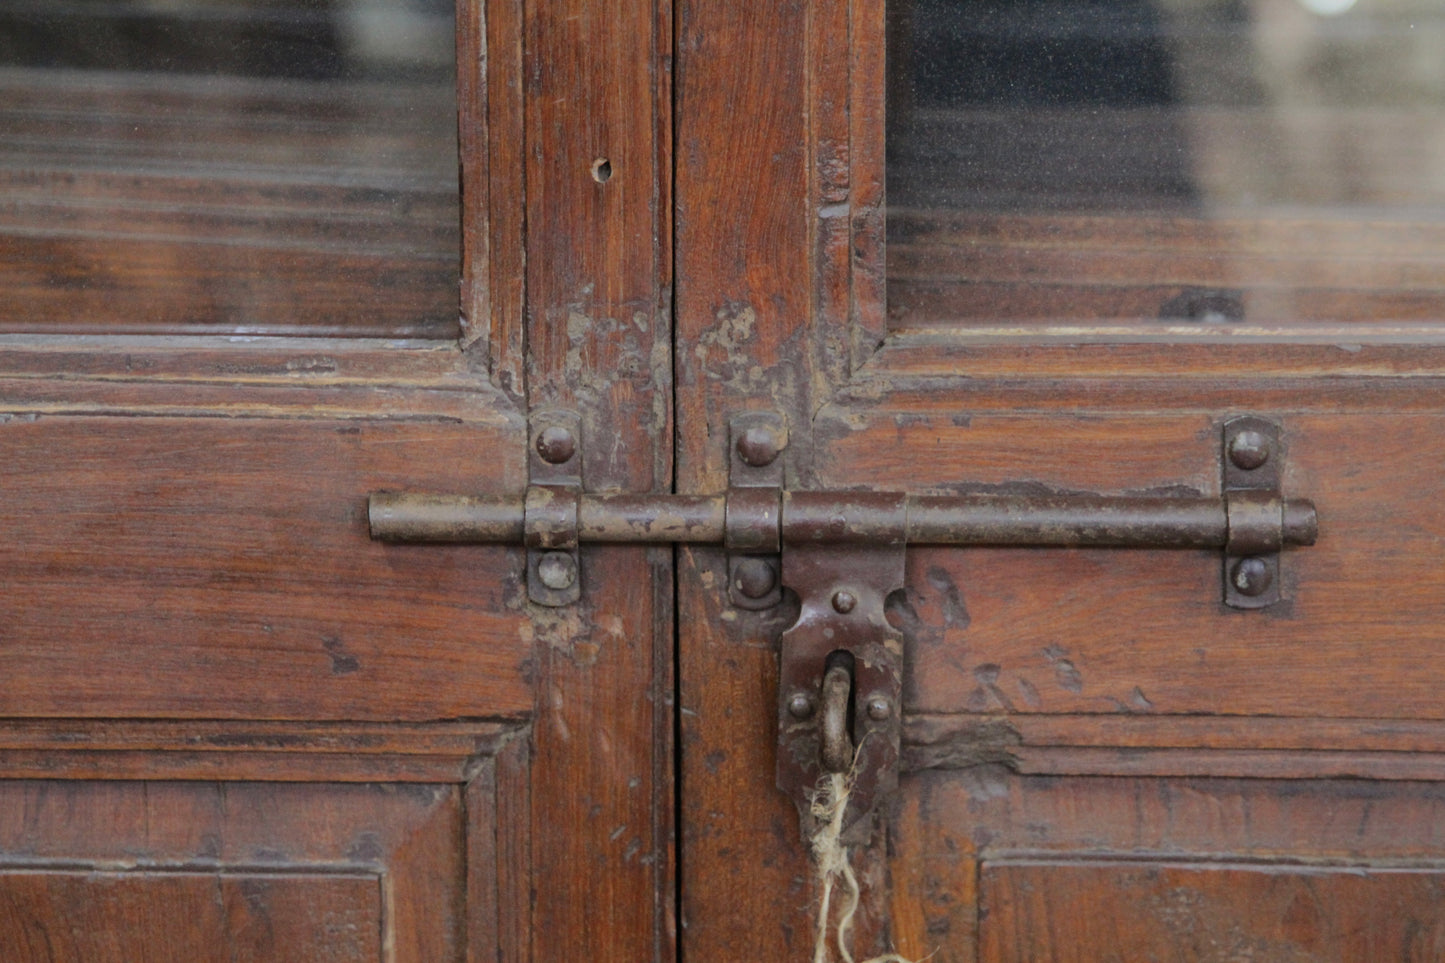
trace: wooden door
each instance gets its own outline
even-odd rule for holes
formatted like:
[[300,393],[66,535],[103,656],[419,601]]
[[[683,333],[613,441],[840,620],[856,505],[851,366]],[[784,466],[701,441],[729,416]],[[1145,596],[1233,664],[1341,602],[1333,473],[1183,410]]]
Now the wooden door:
[[[604,16],[597,5],[500,2],[84,4],[0,10],[0,471],[5,552],[0,565],[0,954],[5,963],[263,961],[647,960],[671,958],[671,548],[584,551],[584,602],[564,611],[528,605],[521,548],[383,545],[368,538],[367,496],[376,491],[520,491],[528,480],[529,415],[546,406],[581,414],[580,468],[593,488],[649,491],[670,485],[667,100],[651,78],[669,46],[667,19],[648,4]],[[556,71],[586,40],[588,71]]]
[[[1445,313],[1440,181],[1441,88],[1439,11],[1425,3],[1128,3],[801,2],[768,4],[681,3],[678,13],[677,274],[679,491],[719,491],[726,483],[728,413],[766,407],[787,417],[790,487],[950,493],[1220,495],[1224,421],[1248,413],[1281,426],[1283,491],[1317,503],[1319,543],[1283,553],[1280,602],[1252,612],[1226,606],[1218,551],[909,548],[905,591],[892,599],[890,619],[906,638],[902,778],[871,839],[848,854],[862,894],[852,936],[853,957],[947,961],[1437,960],[1445,953],[1442,665],[1441,334]],[[841,959],[830,920],[825,951],[815,956],[821,883],[793,804],[773,787],[779,635],[797,609],[735,610],[715,590],[728,579],[723,552],[687,549],[679,554],[682,928],[685,959]]]

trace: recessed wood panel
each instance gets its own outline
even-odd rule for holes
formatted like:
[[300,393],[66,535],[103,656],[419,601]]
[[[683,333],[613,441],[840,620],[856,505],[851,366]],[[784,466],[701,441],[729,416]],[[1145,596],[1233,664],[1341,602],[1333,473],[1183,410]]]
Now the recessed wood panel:
[[284,958],[290,963],[363,963],[380,960],[383,917],[379,875],[327,876],[323,875],[209,874],[136,871],[132,872],[0,872],[0,941],[7,963],[261,963]]
[[1445,804],[1440,783],[1328,780],[1041,777],[1016,775],[1001,765],[981,765],[957,772],[931,772],[905,777],[890,833],[893,933],[899,951],[914,959],[930,954],[941,963],[996,963],[1270,961],[1436,960],[1445,948],[1445,853],[1437,830]]
[[981,866],[979,963],[1011,963],[1022,960],[1056,963],[1096,963],[1266,960],[1277,963],[1384,960],[1425,963],[1445,956],[1445,872],[1438,870],[1393,870],[1364,867],[1245,866],[1223,864],[986,862]]
[[471,784],[345,785],[318,783],[0,780],[0,957],[8,963],[206,963],[226,961],[460,963],[469,933],[494,942],[497,913],[496,806],[490,761],[478,760]]

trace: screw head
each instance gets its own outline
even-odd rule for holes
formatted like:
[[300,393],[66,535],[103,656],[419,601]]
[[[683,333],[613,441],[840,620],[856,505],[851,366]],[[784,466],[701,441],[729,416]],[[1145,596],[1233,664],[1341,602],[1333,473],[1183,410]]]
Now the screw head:
[[1253,597],[1260,596],[1269,589],[1273,580],[1272,568],[1264,559],[1257,557],[1242,558],[1233,565],[1230,578],[1236,590],[1244,596]]
[[806,692],[796,692],[789,699],[787,706],[790,715],[799,720],[806,720],[814,714],[815,708],[815,699]]
[[892,714],[892,702],[884,696],[876,696],[868,700],[866,708],[868,717],[874,721],[886,721]]
[[543,460],[552,464],[561,464],[570,460],[576,454],[576,441],[572,432],[565,427],[555,425],[544,428],[538,435],[536,441],[536,450]]
[[839,590],[832,596],[832,605],[835,611],[841,614],[846,614],[854,610],[857,604],[857,599],[854,594],[846,590]]
[[770,428],[759,426],[747,428],[736,443],[738,454],[746,464],[755,467],[763,467],[775,461],[781,449],[780,440],[776,432]]
[[573,587],[577,578],[577,564],[570,554],[563,552],[548,552],[539,559],[537,566],[537,574],[544,586],[556,592]]
[[765,559],[757,557],[745,557],[736,562],[733,571],[733,585],[738,592],[750,599],[762,599],[774,590],[777,584],[777,574],[772,564]]
[[1247,429],[1238,433],[1231,439],[1228,450],[1231,461],[1235,466],[1243,470],[1251,470],[1259,468],[1267,462],[1270,456],[1269,443],[1265,436],[1259,432]]

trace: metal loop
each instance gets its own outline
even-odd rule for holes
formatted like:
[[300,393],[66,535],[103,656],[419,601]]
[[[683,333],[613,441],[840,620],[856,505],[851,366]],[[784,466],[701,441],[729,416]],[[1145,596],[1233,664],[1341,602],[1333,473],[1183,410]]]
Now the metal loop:
[[823,770],[830,773],[845,773],[851,767],[854,755],[854,746],[848,727],[848,712],[853,679],[846,665],[836,664],[827,670],[822,685],[822,696],[820,760]]

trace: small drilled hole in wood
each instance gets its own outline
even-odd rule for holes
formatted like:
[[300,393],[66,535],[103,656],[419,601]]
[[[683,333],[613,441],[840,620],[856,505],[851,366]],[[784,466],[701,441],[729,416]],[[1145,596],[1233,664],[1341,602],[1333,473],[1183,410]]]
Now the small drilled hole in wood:
[[593,163],[591,167],[592,177],[599,183],[605,183],[612,177],[612,167],[610,161],[606,158],[598,158]]

